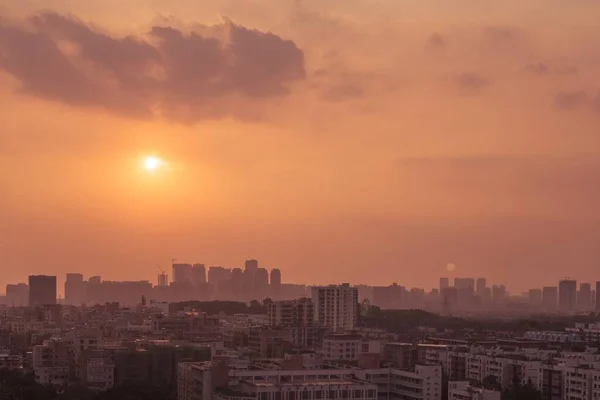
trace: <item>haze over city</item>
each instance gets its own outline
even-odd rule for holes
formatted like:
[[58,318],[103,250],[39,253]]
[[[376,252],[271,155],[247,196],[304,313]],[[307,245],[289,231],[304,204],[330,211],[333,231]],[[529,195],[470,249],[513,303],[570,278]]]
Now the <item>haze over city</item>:
[[0,1],[0,284],[27,281],[28,275],[45,274],[62,277],[70,271],[111,280],[156,279],[156,264],[169,271],[172,260],[240,268],[245,259],[256,258],[268,269],[280,269],[286,282],[309,284],[338,283],[385,285],[395,281],[407,287],[436,288],[440,277],[485,277],[515,292],[555,284],[566,275],[583,282],[597,282],[599,261],[600,147],[600,24],[600,3],[586,0],[474,1],[421,0],[277,1],[60,0]]

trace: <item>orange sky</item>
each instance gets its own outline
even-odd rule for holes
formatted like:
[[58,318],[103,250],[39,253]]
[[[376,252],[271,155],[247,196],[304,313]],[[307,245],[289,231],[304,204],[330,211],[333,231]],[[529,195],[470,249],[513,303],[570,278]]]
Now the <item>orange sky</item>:
[[[506,283],[513,292],[552,283],[567,274],[585,282],[599,280],[600,200],[600,48],[599,3],[589,0],[467,1],[425,0],[274,1],[112,0],[0,0],[0,225],[0,284],[25,280],[29,273],[102,275],[105,279],[155,279],[157,262],[166,268],[171,259],[232,267],[242,265],[245,258],[258,258],[266,268],[281,268],[285,281],[312,283],[343,282],[435,287],[448,262],[457,264],[456,276],[486,276],[491,281]],[[167,164],[153,174],[140,168],[142,157],[152,154],[163,158]]]

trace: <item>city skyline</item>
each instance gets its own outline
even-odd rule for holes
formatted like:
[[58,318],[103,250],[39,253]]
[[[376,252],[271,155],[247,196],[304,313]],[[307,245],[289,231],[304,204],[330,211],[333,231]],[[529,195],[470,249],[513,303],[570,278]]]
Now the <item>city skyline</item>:
[[[41,306],[62,304],[73,306],[116,303],[125,306],[161,302],[210,301],[229,301],[250,303],[267,301],[294,301],[305,298],[319,299],[333,307],[355,310],[353,304],[370,304],[386,310],[422,310],[448,316],[457,315],[467,315],[471,317],[517,315],[557,314],[566,315],[600,312],[600,280],[593,282],[579,282],[572,278],[564,278],[551,286],[535,286],[522,293],[512,292],[503,284],[480,277],[439,277],[438,286],[431,289],[404,286],[396,283],[380,286],[373,286],[362,284],[336,283],[325,285],[309,285],[285,281],[279,269],[265,269],[256,258],[245,261],[243,267],[225,268],[218,266],[207,267],[199,263],[172,263],[172,280],[161,267],[154,283],[146,280],[114,281],[104,279],[100,276],[91,276],[87,279],[82,273],[67,273],[64,285],[64,297],[60,295],[56,276],[33,275],[28,277],[28,284],[14,283],[6,285],[6,293],[0,298],[0,305],[17,306]],[[342,323],[336,317],[329,322],[348,330],[348,320],[356,325],[356,320],[344,319],[347,311],[341,311]],[[323,319],[318,309],[314,313],[316,319]]]
[[43,1],[0,1],[0,92],[2,128],[0,132],[0,283],[24,281],[28,274],[64,274],[71,271],[126,280],[142,276],[154,281],[154,265],[167,266],[172,258],[229,266],[254,256],[296,282],[316,283],[343,282],[379,284],[396,281],[412,287],[426,287],[453,262],[458,276],[483,276],[523,292],[535,280],[546,286],[568,274],[593,283],[599,264],[600,149],[597,44],[599,3],[591,1],[522,0],[452,3],[442,0],[375,1],[257,0],[250,5],[234,0],[194,1],[47,0]]
[[[533,288],[540,289],[557,286],[559,282],[572,280],[578,284],[588,284],[593,286],[599,280],[595,279],[579,279],[575,277],[566,275],[558,277],[555,281],[548,278],[537,282],[523,283],[515,288],[498,281],[479,275],[470,277],[458,272],[454,263],[448,263],[444,273],[440,274],[438,278],[433,278],[430,283],[423,286],[417,286],[400,280],[394,281],[372,283],[368,282],[354,282],[350,280],[325,281],[309,282],[286,281],[287,284],[303,285],[307,287],[337,284],[341,282],[347,282],[355,286],[382,287],[396,285],[408,288],[421,288],[427,291],[434,289],[441,289],[443,279],[451,286],[455,286],[457,281],[472,280],[474,292],[479,293],[477,286],[483,282],[489,288],[493,285],[501,285],[507,288],[512,295],[523,295],[527,293]],[[209,271],[217,274],[221,271],[229,273],[234,270],[244,270],[244,263],[255,262],[259,265],[256,259],[246,260],[238,266],[226,267],[219,264],[215,265],[194,262],[192,263],[180,262],[176,259],[170,259],[174,262],[166,270],[158,264],[149,267],[150,272],[146,275],[125,279],[113,276],[107,276],[100,274],[93,274],[88,275],[73,271],[67,272],[63,275],[44,274],[38,273],[38,275],[56,276],[59,297],[64,297],[65,293],[63,288],[70,275],[80,276],[97,277],[107,281],[117,281],[134,282],[141,281],[148,282],[154,286],[165,286],[160,284],[176,282],[175,276],[177,267],[190,267],[190,273],[192,268],[201,267],[204,271],[204,282],[209,281]],[[15,285],[26,282],[31,275],[27,274],[23,279],[0,283],[0,293],[7,284]],[[260,269],[271,271],[276,270],[280,277],[286,272],[280,268],[273,268],[265,267],[261,262]],[[193,280],[192,275],[187,275],[185,279]]]

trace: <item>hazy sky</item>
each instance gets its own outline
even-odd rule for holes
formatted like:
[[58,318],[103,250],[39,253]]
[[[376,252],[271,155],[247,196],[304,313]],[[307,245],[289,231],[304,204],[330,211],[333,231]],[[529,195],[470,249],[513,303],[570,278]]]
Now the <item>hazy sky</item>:
[[[22,281],[31,273],[101,275],[106,279],[155,279],[157,263],[167,270],[171,259],[230,267],[241,266],[246,258],[256,258],[267,268],[281,268],[285,282],[325,283],[340,282],[436,287],[439,276],[485,276],[515,292],[570,276],[583,281],[600,280],[600,27],[600,3],[594,0],[458,0],[213,0],[209,2],[190,0],[0,0],[0,284]],[[160,156],[166,163],[154,173],[141,168],[146,155]],[[444,271],[448,261],[458,266],[453,275]]]

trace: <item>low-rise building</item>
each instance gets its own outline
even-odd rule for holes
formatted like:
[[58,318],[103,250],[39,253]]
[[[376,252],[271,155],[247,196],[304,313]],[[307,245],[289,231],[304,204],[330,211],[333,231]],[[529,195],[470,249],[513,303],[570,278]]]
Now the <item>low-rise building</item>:
[[448,400],[500,400],[501,396],[501,392],[498,391],[488,390],[471,386],[468,381],[450,381],[448,384]]

